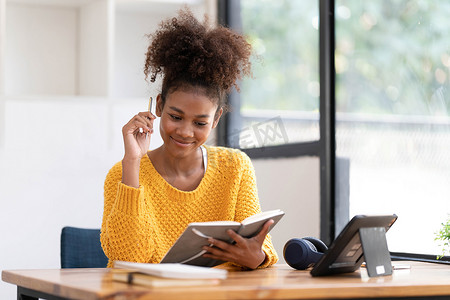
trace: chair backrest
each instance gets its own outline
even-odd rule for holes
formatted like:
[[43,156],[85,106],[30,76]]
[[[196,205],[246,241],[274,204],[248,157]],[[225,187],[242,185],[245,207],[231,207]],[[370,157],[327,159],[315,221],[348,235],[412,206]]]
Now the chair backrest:
[[61,236],[61,268],[102,268],[106,267],[108,260],[102,249],[100,241],[100,229],[86,229],[66,226],[62,229]]

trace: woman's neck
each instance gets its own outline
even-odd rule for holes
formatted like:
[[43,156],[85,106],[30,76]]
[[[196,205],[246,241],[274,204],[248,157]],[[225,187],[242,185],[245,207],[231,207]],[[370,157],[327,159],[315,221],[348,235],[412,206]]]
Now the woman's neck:
[[165,150],[164,145],[161,146],[153,151],[149,152],[149,157],[158,172],[162,176],[166,179],[183,177],[188,179],[189,177],[204,171],[202,150],[198,148],[189,155],[184,157],[175,157]]

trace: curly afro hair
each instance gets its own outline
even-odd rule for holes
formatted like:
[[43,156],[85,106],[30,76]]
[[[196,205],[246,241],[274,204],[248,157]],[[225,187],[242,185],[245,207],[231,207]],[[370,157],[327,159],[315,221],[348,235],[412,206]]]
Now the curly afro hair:
[[238,92],[237,81],[251,74],[251,65],[250,61],[251,51],[251,46],[243,36],[222,26],[216,27],[210,27],[207,18],[201,23],[194,17],[189,9],[180,10],[178,16],[162,22],[159,29],[153,34],[149,36],[151,42],[147,50],[144,71],[146,80],[150,75],[150,81],[155,82],[157,75],[163,75],[161,95],[164,104],[167,93],[180,89],[186,89],[201,88],[205,95],[212,99],[218,101],[218,109],[225,107],[225,97],[234,86]]

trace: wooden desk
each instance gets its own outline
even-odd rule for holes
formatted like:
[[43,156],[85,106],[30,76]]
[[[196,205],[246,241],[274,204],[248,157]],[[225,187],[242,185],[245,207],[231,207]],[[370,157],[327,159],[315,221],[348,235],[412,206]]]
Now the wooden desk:
[[167,300],[172,299],[333,299],[339,299],[389,297],[423,297],[423,299],[450,299],[450,266],[444,265],[415,262],[401,262],[412,267],[406,270],[394,270],[393,275],[380,277],[369,278],[365,269],[356,272],[327,277],[311,277],[308,271],[297,271],[286,265],[277,265],[271,268],[252,271],[230,272],[228,278],[218,285],[212,286],[169,288],[158,288],[152,289],[135,285],[129,285],[111,280],[111,275],[108,269],[67,269],[45,270],[11,270],[2,272],[2,280],[18,286],[18,299],[34,299],[38,297],[49,299],[161,299]]

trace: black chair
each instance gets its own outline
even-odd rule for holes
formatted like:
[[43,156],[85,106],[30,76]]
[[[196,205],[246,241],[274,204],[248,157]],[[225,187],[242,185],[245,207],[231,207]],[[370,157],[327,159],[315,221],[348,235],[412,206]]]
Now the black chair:
[[61,268],[104,268],[107,266],[108,260],[102,249],[100,241],[100,229],[86,229],[66,226],[62,229],[61,236]]

